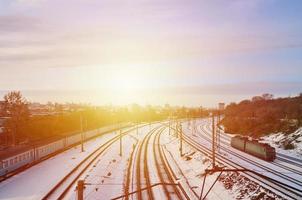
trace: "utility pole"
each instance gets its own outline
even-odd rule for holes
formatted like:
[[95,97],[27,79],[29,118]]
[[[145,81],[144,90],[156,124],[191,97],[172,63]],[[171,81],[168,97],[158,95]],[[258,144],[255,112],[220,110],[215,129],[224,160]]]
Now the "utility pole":
[[169,137],[171,133],[171,119],[169,117]]
[[179,121],[177,121],[176,133],[176,137],[179,138]]
[[174,134],[176,137],[177,139],[178,137],[178,119],[175,119],[175,123],[174,121],[175,125],[175,129]]
[[138,137],[138,119],[136,122],[136,134]]
[[88,125],[87,116],[85,119],[85,130],[89,129],[88,128]]
[[77,184],[77,189],[76,187],[77,191],[77,200],[84,200],[84,188],[85,188],[84,184],[84,180],[79,180]]
[[[151,113],[149,113],[148,117],[149,115],[149,131],[151,131]],[[149,110],[149,112],[150,112],[150,111]]]
[[218,140],[217,145],[218,143],[218,152],[220,152],[220,126],[219,128],[220,120],[220,111],[218,111],[218,116],[217,129],[218,127],[217,131],[218,135],[217,136]]
[[183,154],[183,133],[181,123],[180,126],[180,130],[179,128],[180,132],[180,155],[182,158]]
[[195,119],[192,118],[191,128],[192,130],[192,135],[194,135],[194,121],[193,120]]
[[119,155],[122,156],[122,132],[120,128],[119,132],[120,130],[120,151]]
[[196,119],[194,119],[194,136],[197,131],[196,126]]
[[213,153],[212,158],[212,162],[213,168],[214,170],[216,166],[215,165],[215,144],[216,146],[215,142],[215,138],[216,140],[215,135],[215,118],[213,112],[212,115],[212,155]]
[[83,118],[81,113],[80,118],[81,132],[81,152],[84,152],[84,142],[83,139],[84,141],[83,128]]

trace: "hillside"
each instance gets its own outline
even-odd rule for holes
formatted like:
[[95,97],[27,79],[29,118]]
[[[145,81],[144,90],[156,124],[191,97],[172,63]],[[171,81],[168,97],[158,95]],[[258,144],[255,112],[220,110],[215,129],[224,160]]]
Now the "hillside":
[[244,100],[237,104],[236,103],[232,103],[226,107],[224,114],[225,116],[222,122],[225,128],[226,132],[231,133],[246,135],[257,137],[266,135],[272,133],[277,133],[281,132],[287,134],[291,133],[295,131],[302,126],[302,94],[296,97],[278,98],[274,99],[272,94],[264,94],[261,96],[256,96],[249,100]]
[[277,152],[293,156],[294,157],[302,157],[302,127],[300,128],[294,132],[289,134],[279,133],[269,135],[261,138],[261,142],[267,143],[276,148],[277,150]]

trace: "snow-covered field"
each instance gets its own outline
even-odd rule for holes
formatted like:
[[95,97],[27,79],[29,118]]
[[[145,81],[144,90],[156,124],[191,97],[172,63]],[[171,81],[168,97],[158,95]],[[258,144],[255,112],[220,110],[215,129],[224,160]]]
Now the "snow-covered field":
[[[166,147],[166,151],[168,152],[167,156],[173,168],[179,179],[180,184],[181,183],[188,193],[191,193],[191,199],[196,199],[200,196],[204,175],[204,170],[211,167],[211,161],[204,155],[192,148],[188,145],[184,143],[183,151],[184,155],[180,157],[180,151],[176,150],[175,146],[179,146],[179,141],[174,138],[169,137],[170,142],[167,142]],[[231,193],[229,193],[221,182],[217,182],[207,197],[207,199],[222,199],[226,200],[230,199],[234,199]],[[203,196],[205,195],[217,177],[218,173],[210,175],[207,176],[203,194]]]
[[[269,177],[302,191],[302,165],[296,165],[296,162],[292,162],[288,163],[288,159],[277,159],[273,162],[269,162],[262,160],[250,155],[233,148],[230,145],[230,138],[227,134],[221,133],[221,140],[219,152],[220,158],[224,163],[230,166],[229,164],[234,167],[250,169],[261,174]],[[191,128],[187,123],[183,123],[183,128],[186,133],[192,138],[200,144],[201,144],[208,149],[211,150],[212,146],[211,137],[211,120],[204,119],[197,122],[197,132],[192,132]],[[246,178],[250,179],[263,189],[268,189],[279,195],[273,198],[280,196],[286,197],[287,190],[283,188],[283,194],[269,185],[263,184],[263,182],[253,178],[255,177],[245,174]],[[233,182],[235,183],[242,182],[243,179],[239,178],[239,180]],[[241,188],[242,191],[248,190],[250,186],[247,186],[247,188]],[[258,194],[254,195],[261,195],[261,190],[258,189]],[[238,176],[231,175],[232,179]],[[267,196],[263,198],[270,197],[266,195]],[[242,195],[241,192],[238,194]],[[302,194],[300,191],[300,195]],[[265,192],[267,194],[269,193]]]
[[297,157],[302,159],[302,127],[296,131],[292,133],[288,134],[280,133],[273,134],[266,136],[262,137],[262,142],[267,143],[276,148],[276,151],[279,153],[285,154],[293,157]]
[[59,181],[79,163],[88,155],[100,146],[110,139],[114,137],[115,132],[106,134],[95,139],[89,141],[84,144],[85,151],[81,153],[81,149],[80,145],[68,150],[63,152],[40,163],[30,168],[25,171],[10,178],[0,183],[0,199],[25,200],[33,200],[40,199]]
[[[179,183],[184,190],[189,199],[199,199],[206,169],[212,168],[212,161],[208,156],[188,143],[183,142],[183,156],[179,152],[180,142],[173,129],[169,134],[168,126],[158,123],[150,126],[148,125],[132,131],[123,137],[123,142],[122,156],[119,155],[119,141],[115,142],[98,157],[79,178],[85,181],[84,199],[110,199],[139,190],[148,185],[146,177],[149,177],[151,185],[162,182]],[[109,133],[85,143],[85,152],[81,152],[80,145],[44,161],[5,181],[0,184],[0,199],[18,200],[25,199],[40,199],[69,172],[76,166],[88,155],[117,134]],[[271,163],[264,161],[230,147],[230,136],[222,132],[221,139],[221,147],[217,156],[217,165],[228,167],[233,166],[250,169],[302,190],[302,165],[294,165],[299,161],[286,162],[291,158],[277,159]],[[252,174],[231,172],[224,172],[207,195],[207,199],[287,199],[285,195],[264,184],[263,180],[255,178]],[[192,132],[192,124],[182,123],[183,133],[199,145],[203,146],[210,155],[211,149],[211,121],[207,119],[197,120]],[[278,152],[287,152],[286,155],[297,155],[297,149],[301,149],[301,137],[302,129],[288,136],[289,140],[295,145],[296,150],[282,150],[278,145],[282,144],[285,138],[282,134],[275,134],[262,139],[275,146]],[[179,191],[180,185],[177,190],[171,186],[159,185],[151,189],[154,199],[167,199],[168,192],[171,199],[179,199],[175,192]],[[207,193],[217,177],[219,173],[213,173],[206,176],[203,196]],[[65,199],[76,199],[75,184],[66,196]],[[150,194],[146,190],[142,194],[142,199],[148,199]],[[129,199],[138,199],[138,194],[129,195]],[[169,174],[173,176],[169,180]],[[160,139],[158,144],[156,138]],[[165,169],[168,164],[169,168]]]

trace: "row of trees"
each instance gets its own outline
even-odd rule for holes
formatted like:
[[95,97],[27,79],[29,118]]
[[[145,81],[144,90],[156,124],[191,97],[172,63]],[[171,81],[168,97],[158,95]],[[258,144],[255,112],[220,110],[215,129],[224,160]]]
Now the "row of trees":
[[[208,116],[208,111],[202,108],[171,107],[168,105],[161,107],[147,106],[143,107],[135,104],[131,106],[119,107],[96,107],[84,105],[80,106],[78,110],[63,112],[63,107],[57,104],[60,109],[52,114],[46,115],[32,115],[29,109],[29,104],[19,91],[14,91],[4,95],[4,105],[2,111],[2,116],[6,118],[4,125],[5,129],[5,133],[7,140],[6,142],[14,145],[21,142],[41,140],[53,137],[60,137],[80,131],[82,126],[86,130],[94,129],[102,126],[124,122],[146,122],[166,119],[173,116],[179,118]],[[84,122],[84,126],[81,125],[81,118]]]
[[22,130],[23,126],[29,118],[29,111],[27,101],[22,96],[20,92],[18,91],[13,91],[15,92],[10,92],[4,96],[4,101],[3,106],[1,110],[3,116],[7,117],[7,118],[4,123],[4,134],[10,133],[9,136],[10,134],[11,143],[14,145],[16,142],[17,137],[18,133]]
[[222,122],[225,127],[227,132],[255,136],[259,136],[274,132],[283,132],[287,133],[291,132],[295,130],[302,125],[302,93],[298,96],[294,97],[280,98],[274,99],[272,94],[264,94],[261,96],[256,96],[249,100],[244,100],[237,104],[236,103],[232,103],[226,107],[225,112],[225,116]]

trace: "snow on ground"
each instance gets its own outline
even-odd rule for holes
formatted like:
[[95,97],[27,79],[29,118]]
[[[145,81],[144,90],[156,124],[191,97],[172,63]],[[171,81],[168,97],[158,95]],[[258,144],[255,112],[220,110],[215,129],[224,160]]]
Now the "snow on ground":
[[[111,199],[125,194],[125,187],[127,176],[127,172],[132,151],[137,150],[138,144],[149,131],[160,124],[156,124],[158,125],[153,125],[144,127],[139,130],[138,135],[134,131],[123,139],[123,155],[121,158],[119,155],[119,144],[118,142],[111,146],[98,160],[93,166],[92,168],[88,170],[85,174],[83,178],[87,184],[92,184],[86,186],[84,197],[89,200],[92,199]],[[134,192],[132,191],[137,190],[136,185],[135,169],[133,168],[132,173],[132,179],[129,192]],[[154,173],[157,172],[150,168],[151,173],[151,177],[154,177]],[[75,192],[67,199],[75,199]],[[132,195],[129,199],[136,199],[136,195]],[[135,159],[132,164],[136,165]],[[153,155],[149,152],[149,156]],[[141,185],[141,187],[145,187],[145,185]]]
[[[267,162],[263,160],[257,158],[251,155],[242,152],[234,148],[230,147],[230,142],[229,138],[221,137],[221,145],[222,153],[224,153],[224,156],[238,162],[239,163],[247,168],[256,170],[261,172],[262,174],[270,176],[270,177],[296,187],[298,185],[292,184],[292,179],[298,180],[302,180],[301,171],[301,166],[296,165],[295,162],[288,162],[288,160],[283,160],[278,158],[273,162]],[[204,120],[199,127],[200,133],[204,137],[211,138],[211,132],[209,124]],[[280,177],[270,173],[264,172],[270,170],[268,171],[283,172],[285,179],[280,179]],[[204,141],[203,137],[198,139]],[[211,146],[211,142],[210,144],[208,140],[208,146]],[[266,169],[263,173],[263,169]]]
[[[263,187],[257,183],[240,174],[234,173],[223,173],[223,176],[218,181],[223,184],[226,189],[231,193],[233,198],[246,199],[255,199],[259,198],[262,199],[271,198],[282,199],[282,198],[271,192]],[[252,164],[240,159],[235,156],[231,155],[222,148],[220,154],[250,169],[253,169],[257,171],[261,171],[261,173],[268,173],[259,168]],[[189,137],[194,137],[194,140],[202,144],[211,150],[211,142],[207,141],[197,133],[192,134],[191,127],[189,127],[187,123],[183,123],[183,131],[187,134],[192,136]],[[265,166],[269,165],[273,169],[278,168],[272,164],[265,161],[261,160],[237,150],[230,147],[228,143],[221,145],[231,149],[238,154],[243,156],[252,160],[257,160],[257,163],[260,163]],[[210,131],[208,126],[209,121],[205,120],[201,120],[196,123],[198,127],[197,130],[205,136],[210,137],[205,131]],[[277,179],[278,181],[278,177],[274,177]]]
[[[147,186],[147,184],[145,181],[144,167],[148,167],[149,176],[150,180],[150,184],[152,185],[160,182],[159,179],[156,166],[155,165],[154,148],[153,144],[156,133],[161,129],[159,124],[155,124],[149,128],[147,132],[143,133],[141,133],[137,136],[136,136],[139,140],[138,144],[135,147],[133,154],[133,159],[131,168],[129,176],[130,176],[130,181],[129,192],[134,192]],[[152,187],[152,192],[154,196],[155,199],[166,199],[165,194],[162,186],[158,185],[160,186]],[[139,170],[141,178],[139,189],[137,186],[137,175],[138,177],[137,165],[139,158],[138,159],[139,153],[139,148],[142,148],[140,166],[140,170]],[[151,132],[149,131],[154,129],[155,131],[150,138],[149,142],[142,146],[140,147],[142,144],[143,139]],[[143,199],[148,199],[148,194],[147,190],[143,190],[145,191],[142,191],[142,195]],[[147,166],[145,166],[144,158],[145,154],[144,150],[146,146],[144,145],[149,145],[147,147],[147,152],[146,156],[147,162]],[[132,195],[131,194],[130,199],[137,199],[137,193],[136,193]],[[127,166],[128,168],[129,166],[129,162]],[[125,177],[127,174],[126,172]]]
[[[174,137],[170,137],[166,136],[166,138],[162,137],[162,144],[165,144],[165,149],[168,153],[166,154],[170,164],[179,179],[179,181],[187,192],[191,199],[198,199],[201,192],[201,188],[205,170],[211,166],[211,161],[204,155],[197,151],[193,149],[184,142],[183,150],[184,156],[181,157],[177,147],[179,147],[179,140]],[[232,195],[226,190],[221,182],[217,182],[214,187],[208,195],[206,199],[223,199],[225,200],[230,199],[234,199]],[[217,177],[218,173],[207,176],[203,196],[205,195]]]
[[230,172],[226,172],[228,173],[223,173],[219,179],[220,182],[224,185],[225,189],[229,190],[229,191],[232,195],[234,199],[249,199],[253,200],[264,199],[274,199],[278,200],[285,199],[264,188],[257,183],[240,174],[241,173]]
[[[23,172],[12,177],[0,183],[0,199],[21,200],[32,200],[40,199],[59,181],[79,163],[88,155],[100,146],[110,139],[114,137],[115,133],[116,132],[109,133],[96,138],[89,141],[84,144],[85,151],[81,153],[81,149],[80,145],[74,147],[44,161],[28,169]],[[124,131],[129,130],[129,128],[122,130]]]
[[[154,141],[156,145],[157,143],[155,140],[155,136],[156,134],[152,134],[152,135],[150,138],[147,154],[147,164],[148,166],[150,179],[151,185],[155,184],[160,182],[160,178],[158,174],[158,170],[155,163],[156,163],[156,159],[159,160],[160,160],[159,156],[160,155],[156,154],[157,157],[154,156],[154,153],[156,153],[156,149],[157,147],[154,148],[153,143]],[[165,199],[166,197],[164,191],[164,187],[160,185],[159,186],[153,187],[152,190],[155,198],[158,199]],[[145,193],[142,194],[146,194],[146,191]],[[160,129],[157,130],[159,131]],[[165,181],[167,182],[166,179]],[[165,130],[167,130],[166,128]],[[157,131],[155,132],[156,133]]]
[[[302,170],[302,163],[301,154],[296,152],[301,152],[301,150],[297,151],[298,149],[302,149],[298,146],[302,144],[298,142],[301,141],[301,127],[299,130],[287,137],[287,135],[281,134],[274,134],[270,136],[266,136],[269,137],[268,141],[264,141],[264,140],[258,142],[260,142],[269,143],[270,145],[275,147],[277,153],[277,157],[274,161],[274,163],[284,168],[296,173],[301,174]],[[232,134],[228,134],[222,131],[220,131],[221,141],[221,143],[227,144],[228,146],[230,145],[230,141],[233,136]],[[204,131],[202,132],[206,133],[210,138],[211,136],[211,126],[209,121],[207,124],[203,126]],[[290,150],[286,150],[282,148],[286,143],[289,144],[293,144],[293,147],[297,147],[294,149]],[[237,151],[231,147],[229,147],[235,151]],[[291,143],[287,142],[289,141],[293,143]]]
[[[158,123],[153,125],[140,128],[137,135],[135,130],[127,136],[123,137],[123,156],[119,157],[119,142],[116,142],[101,155],[81,177],[87,183],[85,191],[85,199],[110,199],[124,194],[128,168],[131,156],[132,154],[134,159],[132,164],[131,177],[129,192],[136,190],[136,156],[139,143],[149,131],[160,125]],[[65,175],[91,152],[114,136],[116,134],[112,133],[101,136],[85,143],[85,152],[81,153],[79,145],[36,165],[21,173],[1,183],[0,184],[0,199],[9,199],[13,200],[26,199],[40,199]],[[211,166],[211,161],[204,155],[197,151],[187,144],[183,142],[184,155],[180,157],[179,148],[179,141],[173,132],[170,136],[167,127],[161,135],[161,144],[169,163],[181,184],[191,199],[198,199],[200,193],[205,170]],[[238,173],[223,173],[207,197],[207,199],[282,199],[257,183]],[[151,183],[158,183],[159,179],[155,165],[153,142],[154,136],[152,136],[149,142],[147,160],[150,173]],[[210,147],[210,143],[200,137],[197,132],[193,133],[187,125],[187,123],[183,123],[183,130],[200,143]],[[208,190],[217,177],[218,173],[207,175],[203,196]],[[164,199],[163,187],[159,186],[152,189],[156,199]],[[209,131],[208,120],[199,120],[195,125],[205,124],[204,128]],[[67,199],[76,199],[74,188],[73,188]],[[271,137],[271,141],[277,138],[282,140],[281,136],[276,137]],[[299,140],[296,133],[291,137]],[[234,161],[241,162],[240,159],[233,158]],[[136,198],[136,194],[129,199]],[[235,150],[239,154],[243,152]]]
[[302,127],[290,134],[279,133],[273,134],[266,136],[262,137],[261,140],[262,142],[267,143],[276,148],[276,151],[279,153],[285,154],[293,157],[297,157],[302,158]]
[[[88,200],[93,199],[110,199],[124,194],[123,187],[123,181],[128,159],[131,152],[133,148],[133,144],[136,142],[134,138],[128,136],[124,136],[122,141],[124,145],[122,149],[122,158],[119,154],[119,142],[116,142],[99,157],[86,172],[82,175],[80,179],[84,180],[86,185],[84,192],[84,198]],[[70,194],[65,197],[67,199],[76,199],[76,195],[75,188],[73,188]]]

